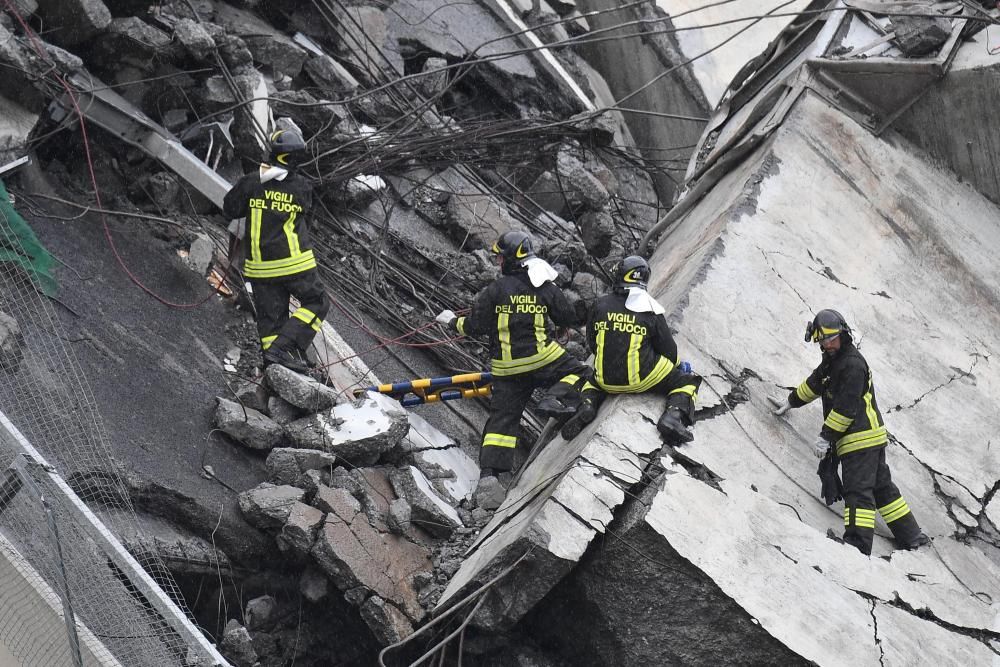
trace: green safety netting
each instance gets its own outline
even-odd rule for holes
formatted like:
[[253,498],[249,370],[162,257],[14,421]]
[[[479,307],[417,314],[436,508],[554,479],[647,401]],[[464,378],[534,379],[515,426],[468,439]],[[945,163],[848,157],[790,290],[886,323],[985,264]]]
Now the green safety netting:
[[4,182],[0,179],[0,263],[12,263],[22,267],[46,295],[53,295],[58,287],[52,273],[54,258],[41,244],[31,228],[10,202]]

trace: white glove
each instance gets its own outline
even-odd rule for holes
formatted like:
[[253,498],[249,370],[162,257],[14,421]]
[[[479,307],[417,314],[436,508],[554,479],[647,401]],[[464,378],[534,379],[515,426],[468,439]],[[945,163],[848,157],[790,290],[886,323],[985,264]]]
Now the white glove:
[[451,310],[447,309],[442,311],[435,317],[435,321],[439,323],[443,324],[447,326],[457,319],[457,315]]
[[787,399],[783,402],[778,399],[768,396],[769,402],[777,408],[771,412],[772,414],[778,417],[782,416],[792,408]]
[[821,436],[817,436],[817,437],[813,444],[813,453],[819,460],[825,457],[830,447],[830,442]]

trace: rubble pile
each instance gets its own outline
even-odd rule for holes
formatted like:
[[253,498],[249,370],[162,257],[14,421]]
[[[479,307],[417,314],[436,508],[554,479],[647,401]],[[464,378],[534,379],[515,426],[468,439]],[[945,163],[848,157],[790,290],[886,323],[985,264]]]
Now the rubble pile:
[[[278,365],[268,366],[261,384],[246,384],[236,391],[236,401],[218,398],[215,425],[243,447],[267,452],[266,467],[269,480],[239,494],[239,508],[250,524],[272,535],[286,562],[309,574],[310,589],[324,586],[315,581],[318,572],[354,606],[379,643],[386,646],[408,636],[424,619],[437,591],[458,566],[452,557],[446,564],[431,558],[453,534],[467,540],[487,518],[482,511],[470,509],[478,467],[455,443],[418,416],[405,413],[394,400],[380,394],[364,393],[354,400],[344,400],[334,389]],[[235,642],[231,650],[238,653],[241,642]]]

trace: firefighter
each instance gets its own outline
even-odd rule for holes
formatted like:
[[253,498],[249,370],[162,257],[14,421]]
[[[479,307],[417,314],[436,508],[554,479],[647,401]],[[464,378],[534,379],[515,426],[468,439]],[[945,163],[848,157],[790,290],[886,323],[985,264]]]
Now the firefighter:
[[825,461],[840,461],[843,489],[845,530],[843,540],[870,556],[873,542],[876,511],[880,514],[892,532],[898,548],[915,549],[929,542],[892,479],[885,455],[888,436],[877,402],[869,366],[854,344],[851,329],[842,315],[837,310],[820,310],[807,326],[805,341],[818,343],[823,354],[820,364],[787,398],[773,413],[778,416],[821,397],[824,416],[823,426],[813,445],[814,454]]
[[[318,276],[316,261],[311,247],[308,220],[313,195],[312,186],[296,171],[306,155],[306,144],[297,129],[276,130],[271,136],[269,159],[255,171],[242,177],[225,196],[223,210],[230,219],[246,217],[243,271],[251,286],[265,366],[276,363],[300,372],[308,372],[305,354],[330,307]],[[292,295],[298,299],[300,306],[289,316],[289,300]]]
[[515,452],[520,440],[520,418],[535,388],[562,383],[583,389],[589,369],[584,363],[567,354],[564,348],[549,337],[554,325],[561,327],[577,326],[582,319],[553,282],[557,274],[549,264],[534,254],[530,235],[519,231],[508,231],[500,236],[491,249],[500,262],[501,276],[479,293],[468,317],[458,317],[450,310],[443,311],[435,319],[463,335],[489,336],[491,354],[492,392],[489,416],[484,429],[480,455],[481,479],[514,469]]
[[607,394],[625,394],[653,392],[667,396],[666,406],[657,423],[658,432],[672,444],[683,444],[694,439],[689,427],[693,424],[695,404],[702,379],[689,371],[686,364],[678,364],[678,349],[665,318],[663,307],[645,291],[651,274],[647,261],[638,255],[623,258],[615,270],[613,291],[597,300],[591,308],[586,326],[588,343],[595,356],[593,384],[601,391],[582,391],[582,404],[576,415],[568,420],[561,430],[564,439],[572,439],[595,417],[597,408]]

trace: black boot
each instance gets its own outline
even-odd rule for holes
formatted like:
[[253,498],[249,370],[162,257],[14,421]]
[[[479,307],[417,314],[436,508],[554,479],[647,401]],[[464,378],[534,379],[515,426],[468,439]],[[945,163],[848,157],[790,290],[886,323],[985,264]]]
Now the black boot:
[[537,413],[546,418],[554,418],[558,419],[568,417],[574,414],[576,407],[568,404],[559,398],[548,393],[540,399],[535,409]]
[[671,444],[683,444],[692,441],[694,437],[693,435],[684,423],[680,409],[676,407],[668,407],[666,411],[662,414],[657,424],[657,428],[661,435]]
[[915,536],[904,544],[897,541],[897,547],[906,550],[915,550],[930,543],[930,538],[922,532],[920,532]]
[[573,417],[572,417],[562,426],[560,433],[565,441],[569,441],[576,437],[583,430],[585,426],[592,422],[596,416],[597,409],[592,400],[588,399],[584,399]]
[[271,364],[277,364],[301,374],[308,374],[310,370],[309,365],[304,361],[298,358],[286,349],[272,346],[262,353],[265,367]]

